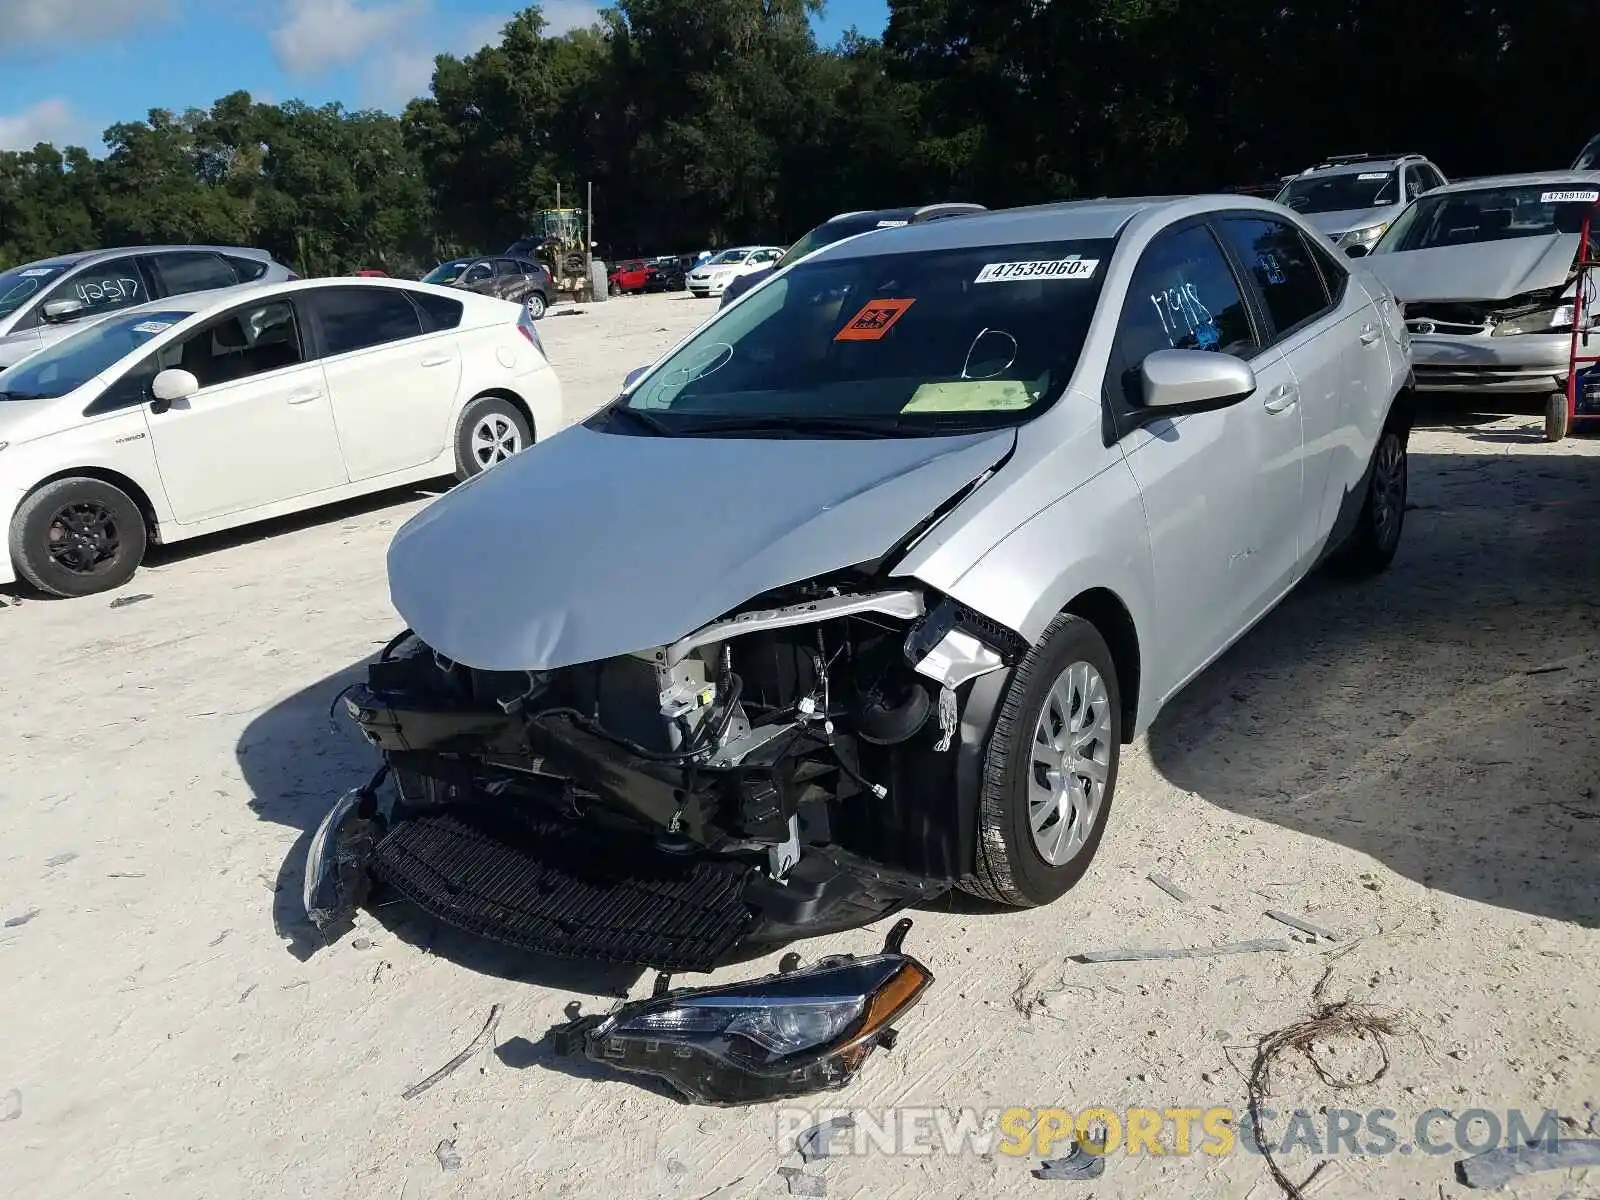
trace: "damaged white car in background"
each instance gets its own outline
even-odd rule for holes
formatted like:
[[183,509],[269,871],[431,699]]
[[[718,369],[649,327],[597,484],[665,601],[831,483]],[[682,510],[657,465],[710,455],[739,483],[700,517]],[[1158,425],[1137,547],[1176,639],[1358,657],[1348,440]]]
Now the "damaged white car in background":
[[[399,531],[388,554],[392,602],[407,623],[345,705],[384,760],[375,778],[343,796],[316,834],[305,878],[312,920],[333,930],[376,882],[448,923],[531,950],[698,972],[797,937],[861,925],[954,886],[1018,907],[1053,902],[1084,874],[1107,827],[1122,746],[1150,724],[1164,703],[1330,555],[1361,573],[1384,569],[1400,544],[1406,490],[1406,336],[1392,296],[1291,212],[1265,201],[1214,198],[1068,203],[875,232],[828,246],[767,279],[630,382],[611,406],[438,499]],[[584,1026],[573,1041],[601,1062],[663,1076],[694,1099],[736,1103],[844,1084],[930,977],[899,951],[900,929],[880,957],[825,961],[734,989],[664,994]]]
[[[1567,389],[1579,272],[1576,263],[1584,220],[1600,202],[1600,170],[1496,177],[1449,185],[1418,198],[1400,215],[1364,262],[1402,301],[1410,333],[1417,391],[1464,394],[1531,394],[1547,396],[1547,437],[1564,437],[1568,418]],[[1578,397],[1580,414],[1600,412],[1600,390],[1590,388]],[[1592,323],[1600,308],[1592,288],[1582,301]]]

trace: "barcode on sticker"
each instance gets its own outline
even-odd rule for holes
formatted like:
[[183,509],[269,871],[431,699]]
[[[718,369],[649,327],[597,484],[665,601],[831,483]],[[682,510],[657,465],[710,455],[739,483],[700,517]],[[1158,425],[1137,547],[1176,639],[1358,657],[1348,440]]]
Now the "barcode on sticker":
[[1545,204],[1564,203],[1600,203],[1600,190],[1574,190],[1572,191],[1559,191],[1547,192],[1542,195],[1540,202]]
[[880,220],[877,224],[878,228],[900,227],[905,226],[909,223],[907,220]]
[[171,322],[145,321],[132,327],[132,332],[147,334],[157,334],[171,328]]
[[21,276],[27,278],[34,278],[48,276],[53,273],[53,269],[47,268],[41,269],[29,269],[21,272]]
[[1358,179],[1364,181],[1374,181],[1387,179],[1390,175],[1386,172],[1376,172],[1374,173],[1363,173],[1359,174]]
[[986,283],[1043,279],[1086,279],[1093,276],[1098,266],[1098,259],[1069,258],[1067,259],[992,263],[984,265],[974,280],[975,283]]

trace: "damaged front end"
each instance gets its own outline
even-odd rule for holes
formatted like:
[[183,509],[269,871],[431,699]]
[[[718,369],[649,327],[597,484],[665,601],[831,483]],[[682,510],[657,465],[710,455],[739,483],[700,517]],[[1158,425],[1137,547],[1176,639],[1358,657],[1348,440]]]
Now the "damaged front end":
[[345,699],[346,710],[385,759],[393,787],[370,786],[341,800],[316,838],[306,880],[307,912],[324,927],[361,900],[359,876],[367,874],[445,922],[528,950],[680,970],[705,971],[750,949],[867,923],[949,888],[972,860],[973,812],[982,754],[1007,676],[1026,648],[1018,635],[936,592],[887,586],[876,576],[843,574],[770,593],[666,646],[547,671],[479,671],[451,661],[414,638],[398,639]]

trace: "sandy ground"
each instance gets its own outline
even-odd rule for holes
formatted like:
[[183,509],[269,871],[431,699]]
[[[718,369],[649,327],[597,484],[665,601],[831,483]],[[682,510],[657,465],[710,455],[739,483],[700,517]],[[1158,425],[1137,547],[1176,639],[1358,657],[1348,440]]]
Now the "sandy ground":
[[[647,977],[508,954],[400,914],[367,915],[338,943],[322,947],[300,920],[300,868],[310,831],[336,794],[370,770],[371,752],[326,719],[330,698],[398,627],[385,595],[384,550],[395,528],[430,498],[411,491],[165,552],[122,591],[133,603],[24,601],[0,610],[3,845],[0,849],[0,1177],[14,1197],[495,1196],[766,1197],[786,1194],[797,1158],[776,1137],[774,1111],[697,1109],[557,1060],[535,1044],[573,998],[594,1009]],[[1541,443],[1531,414],[1500,419],[1457,412],[1414,436],[1412,513],[1394,571],[1367,586],[1312,580],[1186,693],[1126,756],[1110,834],[1088,879],[1049,910],[998,913],[946,899],[917,914],[909,945],[939,977],[893,1053],[876,1055],[850,1090],[825,1103],[867,1112],[885,1106],[1241,1106],[1256,1039],[1309,1014],[1314,983],[1331,967],[1326,995],[1380,1005],[1402,1023],[1384,1079],[1345,1093],[1290,1060],[1273,1077],[1273,1108],[1394,1109],[1402,1138],[1425,1109],[1448,1109],[1437,1138],[1467,1109],[1559,1110],[1578,1134],[1600,1106],[1600,801],[1594,732],[1600,583],[1594,528],[1600,442]],[[871,1154],[811,1165],[831,1196],[1278,1196],[1256,1156],[1111,1157],[1094,1183],[1035,1181],[1035,1157]],[[605,303],[542,323],[575,418],[710,310],[703,302],[665,297]],[[1337,1157],[1307,1189],[1318,1197],[1459,1198],[1451,1154]],[[1214,960],[1078,965],[1066,956],[1095,948],[1187,946],[1293,934],[1264,917],[1267,907],[1293,911],[1337,932],[1340,940]],[[493,1049],[412,1102],[400,1095],[471,1041],[494,1002],[505,1006]],[[1600,1169],[1533,1176],[1508,1195],[1600,1196]],[[1333,1070],[1362,1070],[1372,1042],[1325,1054]],[[875,948],[882,928],[802,947]],[[1164,871],[1193,896],[1179,903],[1146,881]],[[1297,1149],[1284,1167],[1298,1181],[1321,1159]],[[461,1164],[447,1171],[436,1152],[448,1140]]]

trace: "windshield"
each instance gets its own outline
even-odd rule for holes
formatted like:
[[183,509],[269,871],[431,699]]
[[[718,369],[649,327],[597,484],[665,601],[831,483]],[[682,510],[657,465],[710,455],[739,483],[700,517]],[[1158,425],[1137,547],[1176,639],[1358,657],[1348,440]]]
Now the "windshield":
[[0,318],[11,315],[40,291],[48,282],[68,269],[66,264],[21,267],[0,273]]
[[[1055,402],[1075,369],[1114,241],[1097,240],[994,246],[821,260],[798,265],[731,307],[651,372],[617,407],[637,414],[657,432],[713,432],[722,427],[827,431],[826,424],[853,423],[853,432],[929,434],[1018,423]],[[609,408],[600,414],[606,427],[622,425]]]
[[41,349],[0,374],[0,400],[26,400],[64,396],[111,367],[169,328],[193,315],[186,311],[156,311],[124,314],[107,318],[65,339]]
[[720,265],[736,264],[742,262],[747,256],[749,252],[741,249],[723,251],[711,259],[707,265],[715,266]]
[[1365,172],[1348,172],[1299,177],[1289,183],[1278,195],[1277,202],[1302,213],[1319,213],[1365,209],[1394,204],[1398,197],[1397,172],[1392,170]]
[[786,251],[776,263],[776,268],[781,269],[822,247],[855,235],[882,227],[903,225],[909,222],[881,220],[873,215],[826,222],[810,231]]
[[446,285],[457,279],[472,260],[463,259],[443,263],[423,277],[422,282],[438,285]]
[[1418,198],[1402,213],[1376,245],[1372,253],[1406,251],[1557,234],[1579,234],[1584,216],[1600,198],[1600,189],[1578,187],[1568,184],[1536,184],[1468,191],[1436,193]]

